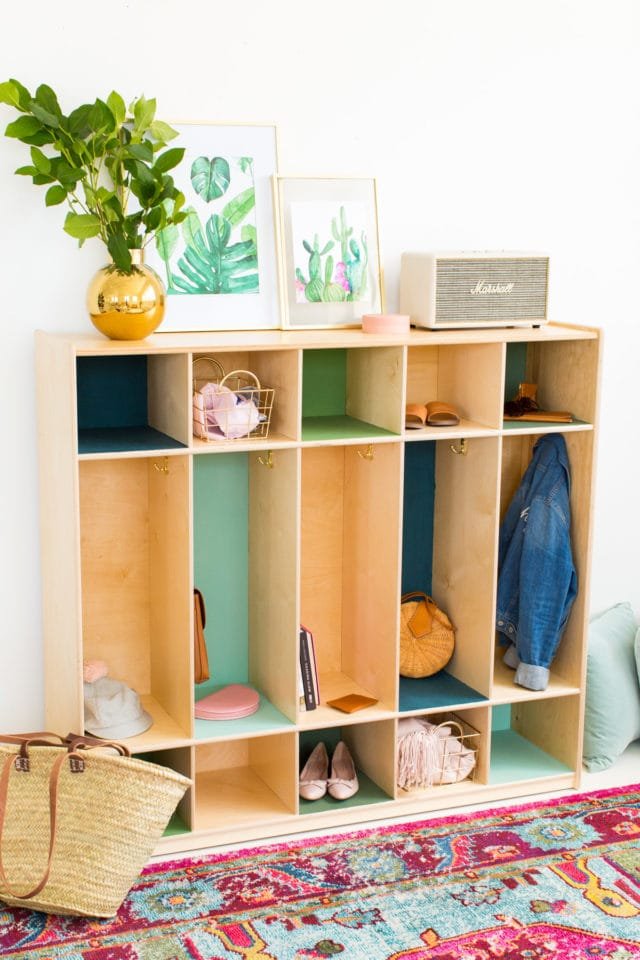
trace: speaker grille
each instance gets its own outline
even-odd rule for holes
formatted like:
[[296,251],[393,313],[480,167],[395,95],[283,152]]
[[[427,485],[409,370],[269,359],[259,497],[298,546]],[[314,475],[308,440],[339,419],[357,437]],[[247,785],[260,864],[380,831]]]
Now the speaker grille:
[[439,325],[454,322],[458,324],[480,325],[489,321],[513,322],[531,320],[542,320],[546,318],[548,258],[537,258],[437,259],[436,264],[435,320]]

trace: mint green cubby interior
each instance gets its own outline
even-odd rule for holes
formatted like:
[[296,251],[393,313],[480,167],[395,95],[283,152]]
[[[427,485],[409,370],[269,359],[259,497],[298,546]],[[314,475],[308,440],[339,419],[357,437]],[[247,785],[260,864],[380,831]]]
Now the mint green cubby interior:
[[[195,687],[195,701],[229,684],[247,684],[252,687],[249,666],[249,605],[251,601],[251,575],[249,559],[249,454],[245,452],[203,455],[194,458],[193,473],[193,502],[194,584],[204,596],[206,612],[205,634],[211,679]],[[195,720],[195,734],[197,738],[210,739],[252,734],[292,727],[292,722],[281,713],[260,692],[260,705],[257,712],[248,717],[232,720]]]
[[511,703],[492,707],[491,744],[489,784],[498,784],[521,780],[533,779],[571,772],[571,768],[543,750],[513,728],[512,723],[512,714],[514,707]]
[[346,349],[319,349],[303,351],[302,420],[302,441],[313,441],[362,439],[393,435],[390,431],[363,420],[349,416],[346,411],[347,401],[348,353]]
[[[353,797],[343,801],[336,800],[327,793],[322,799],[310,801],[299,798],[299,810],[302,815],[331,811],[335,811],[341,808],[346,808],[391,801],[391,797],[363,771],[357,767],[359,787],[358,791]],[[299,769],[301,770],[316,744],[323,740],[327,748],[330,763],[333,750],[342,738],[342,729],[337,727],[307,730],[300,733],[299,746]]]

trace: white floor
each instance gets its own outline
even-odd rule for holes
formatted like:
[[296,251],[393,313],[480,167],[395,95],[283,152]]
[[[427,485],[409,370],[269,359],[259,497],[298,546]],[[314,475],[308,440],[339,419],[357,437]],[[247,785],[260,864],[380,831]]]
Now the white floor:
[[[441,810],[423,814],[412,814],[411,816],[368,821],[350,825],[288,836],[281,836],[254,841],[227,845],[170,855],[163,855],[153,858],[153,862],[190,856],[200,857],[212,853],[220,853],[249,847],[264,846],[271,842],[280,843],[329,833],[336,835],[377,826],[421,820],[445,816],[449,813],[465,812],[513,805],[562,796],[570,796],[577,792],[572,790],[523,797],[512,800],[494,801],[485,804],[471,805],[449,811]],[[636,740],[625,752],[613,766],[606,770],[596,773],[588,773],[584,770],[579,793],[631,784],[640,783],[640,740]]]

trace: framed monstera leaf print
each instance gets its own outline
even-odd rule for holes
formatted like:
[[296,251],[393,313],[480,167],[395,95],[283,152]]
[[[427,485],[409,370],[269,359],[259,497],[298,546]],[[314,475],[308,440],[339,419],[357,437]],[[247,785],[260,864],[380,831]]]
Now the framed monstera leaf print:
[[381,310],[381,283],[379,253],[376,180],[361,178],[341,179],[331,178],[278,177],[277,181],[283,298],[285,302],[285,326],[300,329],[357,326],[365,314]]
[[172,172],[177,188],[184,193],[186,217],[179,226],[172,225],[158,232],[154,243],[145,250],[145,260],[163,279],[167,294],[165,317],[157,332],[267,329],[280,327],[277,261],[272,183],[277,171],[277,129],[272,125],[173,124],[179,135],[175,142],[186,149],[182,163]]

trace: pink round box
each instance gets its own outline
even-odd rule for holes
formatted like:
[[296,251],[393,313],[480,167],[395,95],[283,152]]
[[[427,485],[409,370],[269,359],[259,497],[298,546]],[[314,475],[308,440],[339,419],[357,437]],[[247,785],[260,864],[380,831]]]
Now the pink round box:
[[410,328],[410,319],[409,315],[397,314],[367,314],[362,316],[362,328],[364,333],[379,334],[404,334],[409,332]]

